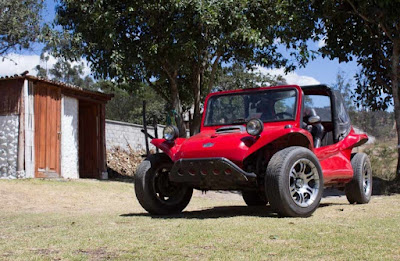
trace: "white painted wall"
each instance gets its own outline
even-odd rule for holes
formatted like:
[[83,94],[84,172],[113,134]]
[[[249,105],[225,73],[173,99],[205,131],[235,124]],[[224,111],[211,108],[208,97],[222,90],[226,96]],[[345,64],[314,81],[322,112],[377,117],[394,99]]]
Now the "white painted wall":
[[8,116],[0,116],[0,178],[24,178],[22,177],[18,177],[16,172],[17,168],[17,158],[18,142],[19,120],[19,115],[10,115]]
[[66,178],[74,179],[79,178],[79,158],[78,147],[79,142],[78,138],[79,132],[78,126],[79,108],[79,104],[77,99],[65,96],[62,96],[61,123],[61,177]]
[[24,86],[24,104],[25,126],[25,178],[34,178],[35,172],[35,158],[34,135],[35,131],[34,116],[34,96],[33,83],[25,79]]

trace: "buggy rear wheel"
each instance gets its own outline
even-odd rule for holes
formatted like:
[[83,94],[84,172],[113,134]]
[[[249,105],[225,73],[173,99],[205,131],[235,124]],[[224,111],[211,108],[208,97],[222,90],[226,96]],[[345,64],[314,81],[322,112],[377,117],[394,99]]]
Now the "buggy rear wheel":
[[372,170],[370,162],[368,156],[364,153],[356,153],[351,160],[352,167],[354,172],[352,181],[346,184],[345,190],[346,196],[348,200],[351,204],[356,203],[361,204],[365,204],[369,202],[371,197],[372,191]]
[[193,190],[192,188],[188,187],[184,184],[171,182],[169,179],[169,173],[172,167],[173,163],[167,155],[163,154],[154,154],[147,157],[139,166],[135,175],[134,180],[136,197],[143,208],[151,214],[159,215],[174,214],[181,212],[188,204],[192,196]]
[[264,197],[261,195],[256,191],[242,191],[242,196],[245,202],[248,206],[265,206],[268,202],[268,201],[264,195]]

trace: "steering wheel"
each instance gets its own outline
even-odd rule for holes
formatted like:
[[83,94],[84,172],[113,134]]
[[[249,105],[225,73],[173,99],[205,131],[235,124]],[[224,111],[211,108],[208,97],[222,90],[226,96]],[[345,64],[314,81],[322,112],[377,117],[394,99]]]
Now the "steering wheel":
[[282,112],[275,114],[275,116],[276,118],[281,120],[282,119],[289,119],[293,118],[292,114],[291,114],[287,112]]

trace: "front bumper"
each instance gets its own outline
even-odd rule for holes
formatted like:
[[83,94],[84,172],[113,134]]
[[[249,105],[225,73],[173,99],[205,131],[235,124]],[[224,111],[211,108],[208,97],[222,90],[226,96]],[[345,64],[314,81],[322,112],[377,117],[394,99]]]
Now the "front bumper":
[[198,159],[181,159],[176,162],[175,163],[169,175],[170,181],[184,183],[195,188],[205,190],[240,190],[254,188],[257,186],[257,174],[245,172],[235,164],[226,158],[202,158]]

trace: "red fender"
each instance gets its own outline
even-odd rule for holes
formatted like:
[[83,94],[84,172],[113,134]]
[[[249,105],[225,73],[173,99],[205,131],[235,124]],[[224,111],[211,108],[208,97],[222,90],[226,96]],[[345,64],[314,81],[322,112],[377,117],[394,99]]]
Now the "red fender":
[[153,145],[160,149],[170,157],[172,161],[176,161],[175,156],[176,158],[177,153],[179,150],[182,144],[186,139],[187,138],[177,138],[176,140],[172,141],[168,141],[164,139],[152,139],[151,142]]
[[365,134],[356,134],[353,128],[351,128],[351,130],[347,137],[344,139],[341,145],[342,148],[340,148],[344,150],[347,149],[351,149],[360,146],[364,144],[368,141],[368,136]]
[[298,134],[302,135],[308,140],[310,145],[310,150],[313,150],[313,139],[311,133],[305,130],[300,128],[295,127],[293,128],[281,129],[271,132],[266,132],[264,135],[260,136],[253,146],[250,147],[245,157],[247,157],[258,150],[272,142],[282,137],[292,134]]

